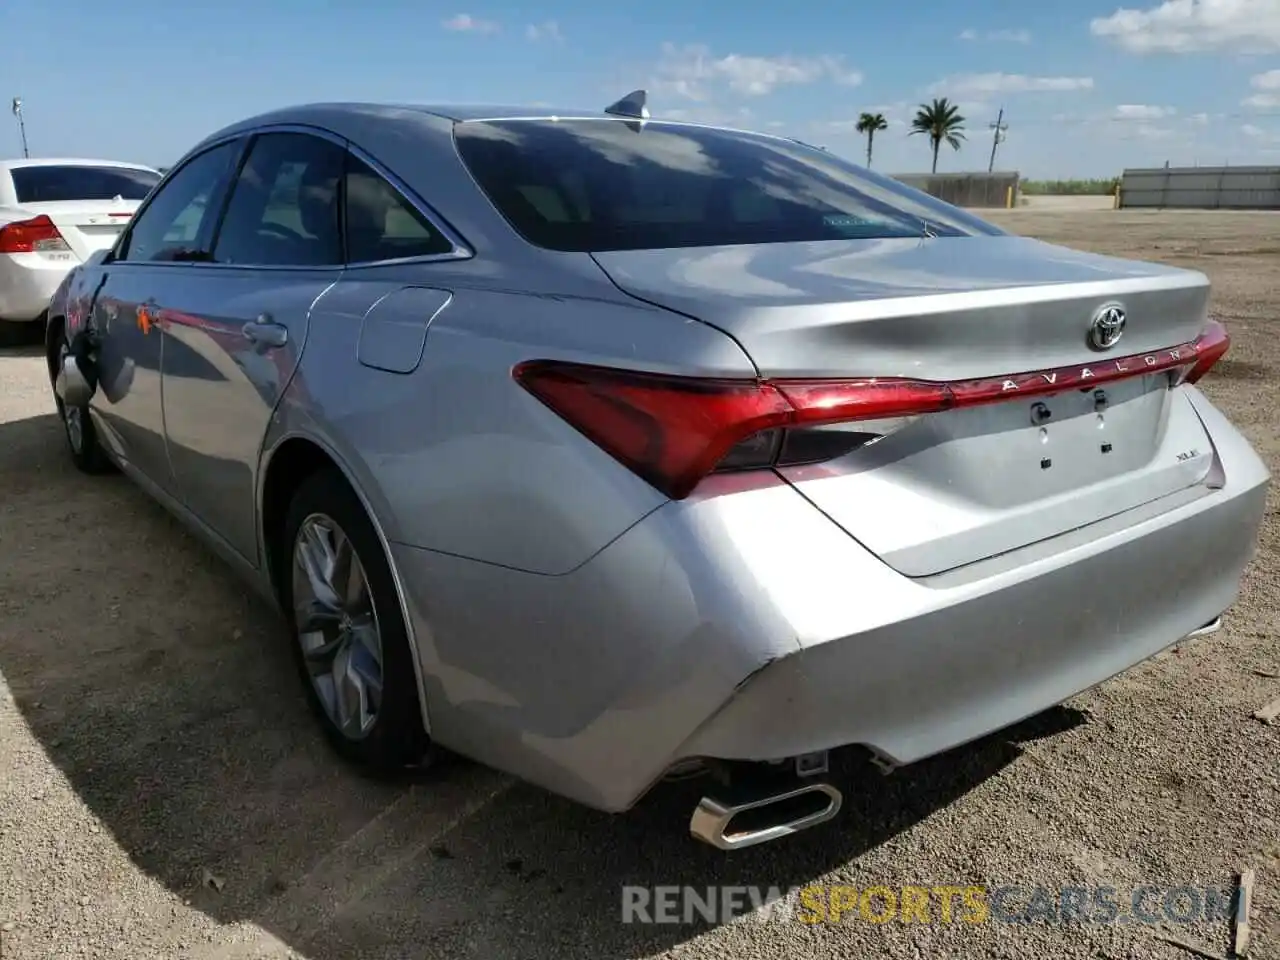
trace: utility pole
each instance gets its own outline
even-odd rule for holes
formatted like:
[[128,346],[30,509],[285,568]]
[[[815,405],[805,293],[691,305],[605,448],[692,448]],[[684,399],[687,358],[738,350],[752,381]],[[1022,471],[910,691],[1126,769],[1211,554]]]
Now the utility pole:
[[989,125],[994,132],[988,172],[993,172],[997,149],[999,144],[1003,142],[1005,138],[1004,133],[1007,129],[1008,125],[1003,122],[1003,107],[1001,107],[998,116],[997,121]]
[[19,125],[22,142],[24,158],[29,158],[29,154],[25,129],[25,125],[22,110],[22,101],[20,97],[14,97],[12,100],[12,111],[17,119]]

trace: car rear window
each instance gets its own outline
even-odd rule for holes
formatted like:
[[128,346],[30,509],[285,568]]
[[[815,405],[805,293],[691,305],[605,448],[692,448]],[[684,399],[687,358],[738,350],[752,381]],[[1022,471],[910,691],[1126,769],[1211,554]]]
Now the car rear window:
[[50,165],[14,167],[10,169],[18,204],[26,203],[89,200],[110,200],[119,197],[126,200],[141,200],[160,179],[160,175],[148,170],[135,168],[85,165]]
[[460,156],[487,197],[528,242],[554,250],[597,252],[617,250],[900,237],[1002,235],[1001,230],[965,212],[822,150],[786,139],[683,124],[604,119],[467,121],[454,126]]

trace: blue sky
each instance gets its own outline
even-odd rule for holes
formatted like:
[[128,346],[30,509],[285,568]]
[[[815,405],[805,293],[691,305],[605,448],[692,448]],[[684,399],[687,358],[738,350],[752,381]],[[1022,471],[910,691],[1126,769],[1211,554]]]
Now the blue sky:
[[[882,110],[892,123],[876,140],[875,167],[892,173],[928,170],[928,144],[906,131],[915,105],[937,94],[954,99],[967,119],[968,142],[957,155],[944,147],[939,170],[986,169],[991,145],[990,123],[1003,104],[1009,128],[996,165],[1031,177],[1106,176],[1135,165],[1280,163],[1280,0],[1130,0],[1126,11],[1114,0],[807,0],[805,4],[645,1],[637,3],[386,0],[220,0],[192,5],[156,0],[12,2],[0,14],[6,52],[0,63],[0,97],[22,96],[32,155],[78,155],[169,164],[200,138],[227,123],[284,104],[323,100],[514,103],[599,108],[637,86],[649,89],[652,114],[782,132],[861,160],[866,144],[852,129],[861,110]],[[11,116],[0,140],[0,155],[21,155],[17,126]]]

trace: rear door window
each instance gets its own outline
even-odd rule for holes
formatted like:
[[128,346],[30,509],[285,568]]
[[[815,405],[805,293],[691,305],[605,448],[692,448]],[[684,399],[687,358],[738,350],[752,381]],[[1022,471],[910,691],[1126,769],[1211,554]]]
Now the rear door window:
[[57,165],[15,166],[10,171],[18,204],[75,201],[143,200],[161,177],[157,172],[136,168],[72,164]]
[[270,133],[257,136],[234,186],[212,254],[218,263],[270,266],[329,266],[343,263],[340,221],[339,183],[343,174],[346,149],[328,140],[301,133]]
[[419,212],[392,184],[357,157],[348,153],[344,185],[347,262],[353,264],[369,263],[413,257],[436,256],[452,252],[453,244],[433,223]]
[[472,121],[455,124],[455,139],[462,159],[486,195],[517,231],[534,245],[558,250],[600,252],[616,250],[900,237],[1000,235],[1003,231],[972,215],[817,148],[786,139],[685,124],[589,119]]

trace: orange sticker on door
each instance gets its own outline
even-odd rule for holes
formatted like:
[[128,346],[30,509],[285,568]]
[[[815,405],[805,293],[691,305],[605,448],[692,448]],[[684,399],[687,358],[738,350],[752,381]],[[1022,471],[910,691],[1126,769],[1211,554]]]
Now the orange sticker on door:
[[154,320],[153,316],[146,306],[140,305],[137,309],[136,315],[138,329],[145,335],[150,333]]

